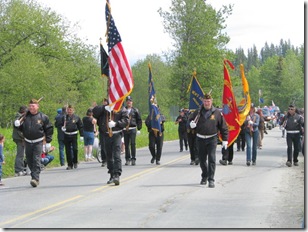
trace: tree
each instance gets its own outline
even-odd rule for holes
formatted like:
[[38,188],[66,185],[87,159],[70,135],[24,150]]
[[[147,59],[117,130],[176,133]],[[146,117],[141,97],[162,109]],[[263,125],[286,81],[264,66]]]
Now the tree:
[[[56,109],[68,103],[76,105],[76,112],[80,114],[85,114],[87,108],[91,106],[92,101],[96,101],[98,96],[103,96],[103,91],[102,87],[103,81],[100,74],[100,69],[95,48],[84,44],[70,31],[72,27],[58,15],[50,9],[44,9],[34,1],[30,0],[27,1],[17,0],[0,1],[1,14],[0,17],[0,77],[1,85],[0,96],[2,100],[1,105],[0,122],[1,126],[5,126],[13,117],[20,105],[27,105],[30,99],[44,97],[40,104],[42,111],[52,118],[56,113]],[[99,97],[99,101],[103,98]]]
[[169,11],[158,10],[163,20],[164,27],[174,41],[175,51],[169,54],[169,59],[172,65],[173,70],[172,77],[170,84],[170,88],[174,91],[174,95],[179,96],[173,100],[174,104],[178,103],[183,107],[188,107],[188,98],[187,89],[194,69],[196,69],[198,79],[205,92],[213,90],[214,99],[219,99],[219,104],[221,104],[221,100],[223,84],[223,61],[224,55],[228,52],[223,48],[229,40],[228,36],[221,32],[226,26],[224,25],[225,21],[224,15],[228,15],[232,13],[232,8],[229,4],[228,8],[225,6],[217,12],[208,4],[201,0],[172,0],[172,5]]

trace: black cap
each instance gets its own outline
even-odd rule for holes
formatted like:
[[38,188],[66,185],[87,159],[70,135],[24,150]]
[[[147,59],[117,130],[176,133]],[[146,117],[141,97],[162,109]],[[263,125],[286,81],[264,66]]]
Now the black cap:
[[132,97],[130,96],[129,95],[126,99],[126,101],[133,101]]
[[204,95],[204,99],[212,99],[212,98],[211,94],[208,93]]

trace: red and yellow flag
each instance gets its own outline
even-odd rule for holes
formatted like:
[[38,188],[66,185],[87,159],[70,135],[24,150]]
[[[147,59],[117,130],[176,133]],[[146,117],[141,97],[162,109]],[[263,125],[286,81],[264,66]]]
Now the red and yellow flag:
[[248,82],[245,76],[243,63],[242,65],[241,63],[240,68],[242,80],[243,94],[244,96],[238,105],[239,117],[239,121],[240,125],[242,125],[246,119],[247,116],[250,110],[251,104],[251,100],[249,92],[249,87]]
[[228,126],[229,132],[228,142],[228,146],[232,144],[236,139],[240,131],[239,114],[235,98],[229,73],[227,68],[227,64],[229,65],[231,69],[235,69],[233,65],[230,61],[225,59],[224,62],[224,85],[223,92],[222,105],[223,103],[222,109],[222,113],[225,119]]

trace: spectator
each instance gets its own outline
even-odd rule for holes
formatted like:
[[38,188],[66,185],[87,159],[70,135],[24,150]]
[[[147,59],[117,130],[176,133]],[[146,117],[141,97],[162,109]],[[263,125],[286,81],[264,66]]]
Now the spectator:
[[41,164],[42,164],[41,168],[44,169],[45,169],[45,168],[48,164],[54,160],[54,156],[50,154],[49,153],[55,150],[55,147],[54,146],[50,146],[50,149],[46,148],[46,143],[44,140],[43,144],[43,148],[42,152],[43,151],[41,155]]
[[2,165],[5,164],[5,159],[4,155],[3,150],[5,139],[5,138],[1,133],[0,136],[0,186],[3,186],[4,185],[2,181]]
[[85,161],[93,160],[95,159],[93,156],[92,152],[96,130],[96,125],[97,121],[94,117],[93,119],[93,114],[92,109],[88,109],[85,117],[83,117],[82,121],[84,129],[84,149]]

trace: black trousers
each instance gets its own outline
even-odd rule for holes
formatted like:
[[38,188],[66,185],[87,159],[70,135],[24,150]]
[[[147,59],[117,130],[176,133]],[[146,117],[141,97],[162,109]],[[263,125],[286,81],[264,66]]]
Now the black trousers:
[[234,142],[226,149],[222,148],[222,158],[223,160],[227,160],[228,162],[232,162],[234,155]]
[[245,149],[245,133],[243,133],[241,132],[238,136],[236,141],[237,143],[237,148],[238,152],[240,150],[244,151]]
[[189,145],[190,155],[191,160],[194,161],[197,159],[198,159],[198,151],[196,135],[195,133],[187,133],[188,145]]
[[73,164],[77,164],[78,162],[78,147],[77,138],[77,134],[71,135],[69,135],[65,134],[64,139],[65,149],[68,166],[73,167]]
[[163,142],[164,136],[164,132],[160,137],[158,134],[156,138],[153,131],[149,132],[149,149],[152,156],[156,161],[160,161],[162,153]]
[[[294,162],[298,162],[299,147],[300,139],[300,134],[298,133],[293,134],[291,133],[287,133],[286,139],[287,141],[287,152],[288,160],[286,161]],[[293,154],[293,160],[292,157],[292,146],[294,147]]]
[[178,130],[179,140],[180,147],[180,151],[183,151],[183,144],[184,144],[187,151],[188,146],[187,132],[186,130],[182,131]]
[[43,141],[35,143],[31,143],[25,142],[25,150],[26,158],[28,166],[31,171],[31,175],[32,179],[39,181],[39,177],[41,170],[41,157],[43,146]]
[[120,133],[116,133],[114,134],[110,137],[108,133],[103,133],[103,137],[105,144],[106,151],[107,165],[108,173],[112,176],[120,176],[122,172],[121,150],[121,146],[122,132]]
[[136,138],[137,130],[135,129],[130,129],[132,130],[124,131],[123,130],[124,135],[125,153],[125,159],[128,160],[136,160]]
[[103,132],[99,132],[99,137],[101,152],[101,156],[102,162],[106,162],[107,158],[106,157],[106,153],[105,142],[103,136]]
[[213,137],[205,139],[197,137],[198,152],[199,156],[200,166],[202,171],[201,175],[202,179],[208,179],[208,181],[214,181],[214,178],[216,166],[216,154],[217,140],[217,136],[213,136]]

